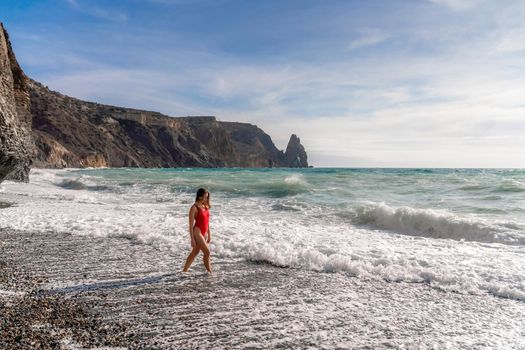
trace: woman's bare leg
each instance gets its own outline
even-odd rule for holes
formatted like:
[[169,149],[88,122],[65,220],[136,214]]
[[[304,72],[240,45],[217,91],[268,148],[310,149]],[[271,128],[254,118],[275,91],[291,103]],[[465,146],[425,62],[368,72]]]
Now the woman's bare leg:
[[208,246],[204,237],[200,234],[200,229],[199,232],[198,233],[195,229],[194,235],[196,244],[203,253],[203,259],[204,265],[208,273],[212,273],[210,259],[210,252]]
[[198,254],[200,250],[198,247],[193,247],[192,251],[190,253],[187,258],[186,262],[183,269],[183,272],[187,272],[189,269],[195,258]]
[[[187,258],[186,262],[183,269],[183,272],[187,272],[189,269],[195,258],[198,254],[200,250],[199,245],[195,244]],[[197,236],[201,236],[199,227],[195,227],[193,232],[194,236],[199,235]]]

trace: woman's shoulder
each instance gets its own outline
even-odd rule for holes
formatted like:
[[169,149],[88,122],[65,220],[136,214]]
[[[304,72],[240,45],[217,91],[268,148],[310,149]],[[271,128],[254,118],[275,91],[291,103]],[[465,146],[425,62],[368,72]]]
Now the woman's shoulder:
[[210,206],[204,205],[198,206],[200,205],[194,204],[190,207],[190,211],[195,210],[205,210],[205,211],[210,209]]

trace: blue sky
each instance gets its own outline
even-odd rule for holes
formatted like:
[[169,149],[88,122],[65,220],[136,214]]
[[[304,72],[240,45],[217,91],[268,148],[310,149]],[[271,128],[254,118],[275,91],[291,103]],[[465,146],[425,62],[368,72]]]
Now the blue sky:
[[308,152],[310,161],[314,166],[445,167],[525,167],[525,1],[467,0],[267,1],[193,0],[17,0],[0,2],[0,19],[9,31],[18,60],[29,76],[67,95],[108,104],[158,111],[172,116],[215,115],[221,120],[252,122],[269,133],[279,148],[284,148],[291,133],[299,135]]

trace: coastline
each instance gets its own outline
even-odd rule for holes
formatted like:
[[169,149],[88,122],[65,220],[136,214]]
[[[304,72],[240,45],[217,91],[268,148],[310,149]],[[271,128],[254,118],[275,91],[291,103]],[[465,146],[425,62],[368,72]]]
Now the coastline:
[[[189,274],[179,273],[186,251],[175,252],[121,238],[101,238],[71,235],[66,233],[44,233],[1,230],[0,306],[10,308],[14,305],[21,310],[13,319],[15,327],[1,330],[19,333],[9,338],[9,347],[14,349],[21,340],[32,344],[23,332],[31,331],[49,344],[59,343],[65,348],[91,347],[167,349],[211,347],[216,348],[346,348],[459,347],[466,348],[523,347],[523,332],[525,303],[486,295],[474,295],[443,292],[425,284],[395,283],[351,277],[341,274],[278,268],[268,264],[214,259],[215,276],[207,277],[198,259]],[[57,332],[56,325],[31,318],[41,310],[58,310],[49,314],[64,315],[64,328]],[[107,338],[101,338],[101,329],[105,329]],[[38,310],[27,314],[22,310]]]

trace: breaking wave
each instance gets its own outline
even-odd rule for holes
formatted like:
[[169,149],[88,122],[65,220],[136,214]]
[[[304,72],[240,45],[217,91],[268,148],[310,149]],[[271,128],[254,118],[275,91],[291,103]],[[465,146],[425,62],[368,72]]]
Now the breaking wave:
[[498,224],[490,223],[478,218],[469,218],[456,216],[446,211],[441,211],[430,209],[417,209],[405,206],[396,208],[380,203],[373,203],[358,207],[351,215],[353,223],[359,225],[365,225],[372,228],[386,230],[408,235],[442,239],[464,240],[488,243],[499,243],[513,245],[525,245],[525,235],[520,226],[514,223],[502,223]]

